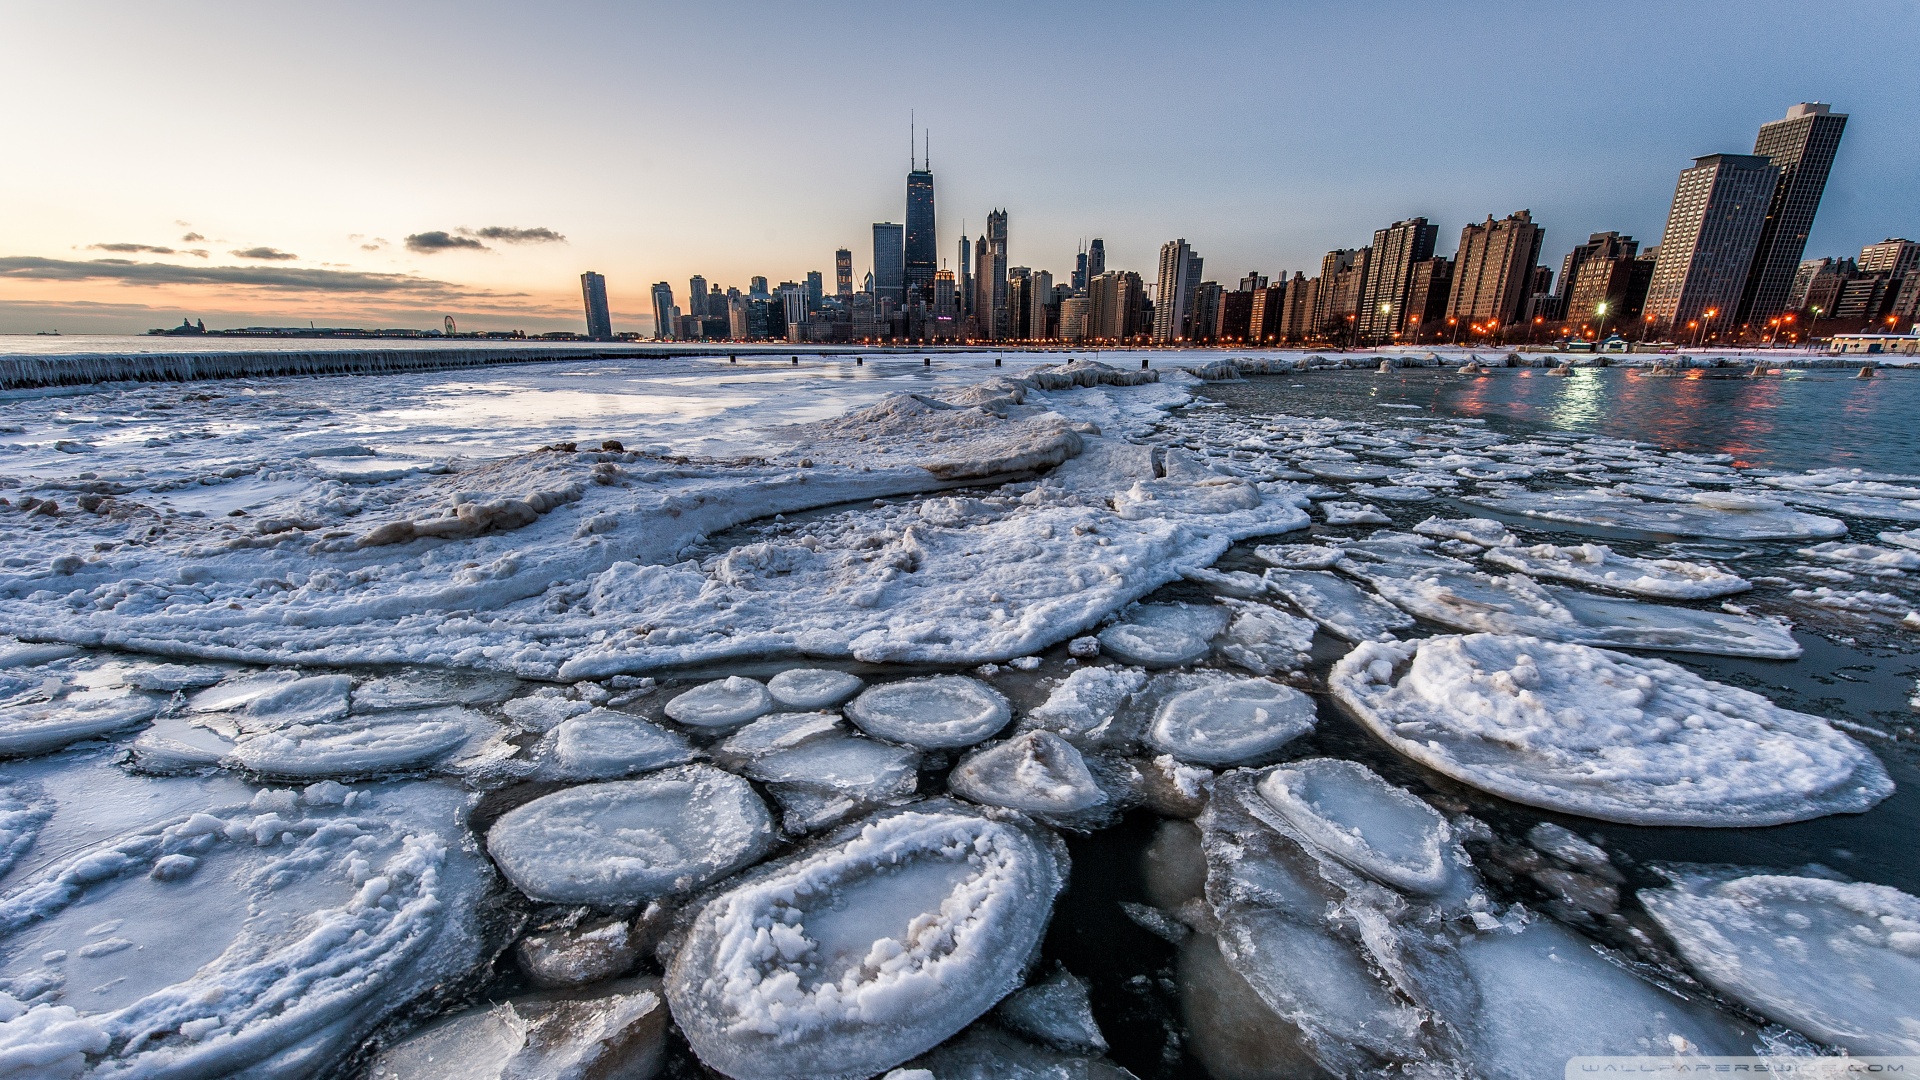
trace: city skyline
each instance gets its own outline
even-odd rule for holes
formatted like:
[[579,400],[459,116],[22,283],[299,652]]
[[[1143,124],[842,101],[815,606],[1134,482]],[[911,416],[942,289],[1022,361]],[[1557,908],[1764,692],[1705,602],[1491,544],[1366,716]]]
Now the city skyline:
[[[14,41],[49,43],[0,76],[22,107],[0,122],[11,145],[47,149],[46,159],[0,180],[11,214],[0,220],[0,331],[142,329],[193,315],[229,325],[313,318],[420,326],[452,313],[464,328],[578,329],[578,274],[591,266],[608,277],[615,330],[651,333],[650,284],[698,275],[739,286],[755,275],[798,281],[848,247],[863,278],[869,224],[902,219],[900,134],[909,106],[942,135],[937,254],[950,271],[960,224],[1004,205],[1016,224],[1007,260],[1069,281],[1080,243],[1104,236],[1109,266],[1151,274],[1163,241],[1184,235],[1225,280],[1313,268],[1325,250],[1362,242],[1385,222],[1426,217],[1446,240],[1461,224],[1527,207],[1549,232],[1540,261],[1550,266],[1587,234],[1611,230],[1658,242],[1675,174],[1698,155],[1746,152],[1756,128],[1794,101],[1827,101],[1853,115],[1805,255],[1842,257],[1885,237],[1920,233],[1920,156],[1898,125],[1920,99],[1920,76],[1869,60],[1873,26],[1900,26],[1898,5],[1866,5],[1845,36],[1815,24],[1782,45],[1757,27],[1721,25],[1709,56],[1664,41],[1636,43],[1636,69],[1665,54],[1693,67],[1662,79],[1699,87],[1682,95],[1621,72],[1580,79],[1610,94],[1605,116],[1577,124],[1578,102],[1548,93],[1517,117],[1478,98],[1493,74],[1464,68],[1449,75],[1442,103],[1366,86],[1252,139],[1247,119],[1281,107],[1216,95],[1225,73],[1206,68],[1192,93],[1241,119],[1190,121],[1176,152],[1151,135],[1161,106],[1144,98],[1118,118],[1065,108],[1046,137],[980,117],[1033,91],[930,90],[889,110],[860,106],[857,121],[762,139],[751,156],[697,138],[678,148],[654,129],[617,130],[615,144],[648,146],[637,168],[616,152],[568,142],[510,144],[517,152],[492,161],[472,113],[408,94],[430,75],[471,86],[476,74],[424,55],[415,74],[346,62],[362,80],[328,94],[267,86],[256,101],[216,100],[150,57],[194,48],[231,51],[271,43],[293,71],[311,68],[333,31],[304,46],[280,41],[271,16],[213,4],[197,22],[130,7],[78,57],[53,47],[79,18],[48,9],[0,16]],[[1040,45],[1076,40],[1120,77],[1149,63],[1149,41],[1179,58],[1210,42],[1226,68],[1285,37],[1242,81],[1313,104],[1314,44],[1378,29],[1389,13],[1331,15],[1291,10],[1173,14],[1142,10],[1121,29],[1075,26],[1094,9],[1053,12],[994,69],[1032,62]],[[669,58],[617,98],[683,77],[749,132],[785,113],[773,88],[804,73],[807,87],[857,90],[919,58],[843,68],[852,47],[779,20],[797,52],[777,55],[774,27],[742,30],[741,55],[694,79],[689,58]],[[361,116],[382,93],[418,131],[404,156],[352,141],[346,114]],[[1401,26],[1427,29],[1425,50],[1470,62],[1498,51],[1467,42],[1467,21],[1401,8]],[[1566,50],[1586,31],[1568,16],[1525,9],[1528,41]],[[277,104],[308,133],[290,149],[263,142]],[[48,56],[98,75],[56,101]],[[368,28],[423,30],[419,13],[366,8]],[[479,97],[513,131],[534,113],[491,90]],[[1709,8],[1661,9],[1676,38],[1711,21]],[[535,69],[556,64],[551,30],[535,26],[526,43]],[[148,101],[117,96],[112,65],[145,75]],[[568,9],[608,21],[611,40],[635,29],[612,8]],[[989,17],[978,13],[927,17],[974,33]],[[369,118],[362,131],[377,143],[403,130]],[[448,51],[476,44],[469,27],[450,28]],[[1477,4],[1478,13],[1520,17],[1518,7]],[[956,55],[955,42],[935,34],[934,56]],[[1568,154],[1567,124],[1582,129],[1579,154]],[[696,16],[657,14],[668,32]],[[1412,58],[1396,43],[1382,61]],[[1038,86],[1063,78],[1042,65]]]

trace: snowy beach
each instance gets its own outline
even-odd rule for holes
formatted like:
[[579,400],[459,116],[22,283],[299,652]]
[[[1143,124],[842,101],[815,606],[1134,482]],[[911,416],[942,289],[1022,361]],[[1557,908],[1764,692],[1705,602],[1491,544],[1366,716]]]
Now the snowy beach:
[[1920,392],[1909,373],[1787,369],[1739,380],[1614,367],[1562,373],[1448,349],[1437,355],[960,353],[572,359],[461,370],[37,387],[0,393],[0,1077],[1035,1077],[1556,1076],[1572,1056],[1920,1054],[1920,878],[1906,849],[1919,818],[1913,655],[1920,614],[1920,451],[1907,424]]

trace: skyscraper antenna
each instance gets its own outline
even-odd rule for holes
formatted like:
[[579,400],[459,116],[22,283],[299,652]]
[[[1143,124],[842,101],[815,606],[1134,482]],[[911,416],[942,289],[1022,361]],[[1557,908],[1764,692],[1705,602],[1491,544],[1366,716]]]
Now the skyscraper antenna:
[[916,118],[913,110],[910,110],[910,172],[917,168],[914,157],[917,147],[917,131]]
[[925,141],[922,158],[923,162],[923,167],[930,172],[930,131],[923,136]]

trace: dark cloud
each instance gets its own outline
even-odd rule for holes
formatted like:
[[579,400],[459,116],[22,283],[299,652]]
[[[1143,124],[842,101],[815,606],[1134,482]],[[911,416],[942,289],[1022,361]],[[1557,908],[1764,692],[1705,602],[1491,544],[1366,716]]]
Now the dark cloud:
[[546,243],[566,243],[565,236],[545,227],[523,228],[500,226],[490,226],[475,230],[463,228],[457,231],[464,235],[513,244]]
[[237,258],[270,261],[287,261],[299,259],[297,254],[284,252],[272,247],[261,246],[233,250],[228,253]]
[[89,249],[121,253],[129,253],[176,254],[175,248],[134,243],[121,243],[90,244]]
[[437,230],[408,235],[405,239],[405,244],[408,249],[418,253],[431,254],[449,250],[489,250],[486,245],[475,239],[451,234],[445,231]]
[[191,231],[181,237],[181,242],[188,243],[200,242],[205,240],[205,236],[196,231]]
[[140,285],[232,285],[282,291],[400,295],[422,298],[469,298],[525,295],[496,293],[403,274],[283,267],[212,266],[204,267],[114,259],[81,261],[20,256],[0,258],[0,278],[67,281],[108,280]]

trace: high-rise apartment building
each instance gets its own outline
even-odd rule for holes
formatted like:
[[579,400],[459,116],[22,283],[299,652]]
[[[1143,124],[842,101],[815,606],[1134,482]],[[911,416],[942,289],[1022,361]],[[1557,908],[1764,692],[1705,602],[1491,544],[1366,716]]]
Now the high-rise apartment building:
[[587,325],[587,336],[594,341],[613,341],[613,333],[604,275],[590,271],[581,274],[581,280]]
[[1361,341],[1389,342],[1402,332],[1405,321],[1413,272],[1416,265],[1432,258],[1438,229],[1423,217],[1414,217],[1375,231],[1370,262],[1357,315],[1357,332]]
[[[1705,334],[1734,325],[1735,308],[1740,303],[1778,179],[1779,169],[1763,156],[1717,154],[1702,157],[1680,174],[1644,309],[1650,323],[1685,334],[1689,322],[1700,322]],[[1780,303],[1783,308],[1793,281],[1790,274],[1781,288]]]
[[1762,326],[1785,311],[1792,285],[1848,116],[1831,112],[1825,103],[1801,103],[1790,108],[1783,119],[1762,125],[1755,142],[1753,155],[1767,158],[1779,171],[1732,325]]
[[1184,335],[1186,339],[1198,342],[1213,342],[1223,288],[1218,282],[1207,281],[1197,284],[1188,303],[1187,328]]
[[938,266],[936,231],[934,176],[927,162],[909,172],[906,187],[906,221],[903,243],[903,277],[907,296],[930,303],[933,278]]
[[1811,286],[1816,277],[1828,271],[1834,260],[1825,257],[1808,260],[1803,260],[1798,268],[1788,300],[1788,310],[1796,312],[1807,310]]
[[1452,284],[1453,261],[1445,257],[1434,257],[1415,264],[1410,279],[1402,332],[1417,344],[1425,334],[1436,333],[1445,317]]
[[1280,283],[1266,286],[1253,293],[1248,320],[1248,328],[1246,340],[1250,343],[1263,343],[1277,339],[1286,290],[1285,277],[1282,273]]
[[1062,340],[1070,342],[1078,342],[1086,339],[1088,335],[1087,328],[1088,309],[1091,303],[1090,297],[1084,294],[1067,296],[1061,301],[1058,319],[1058,337]]
[[1891,238],[1863,247],[1857,265],[1861,273],[1887,273],[1901,278],[1920,269],[1920,244],[1900,238]]
[[1054,328],[1051,324],[1057,317],[1057,312],[1054,308],[1054,286],[1051,272],[1044,270],[1032,271],[1029,281],[1027,301],[1026,338],[1030,340],[1045,340],[1054,337]]
[[778,287],[777,294],[783,325],[783,337],[790,342],[804,341],[804,327],[809,312],[807,286],[792,282],[784,282]]
[[818,271],[809,271],[805,277],[805,288],[809,313],[819,310],[822,306],[824,298],[823,275]]
[[835,259],[836,296],[843,301],[850,300],[854,292],[853,281],[852,256],[850,249],[836,249]]
[[1130,340],[1150,330],[1145,313],[1145,287],[1138,274],[1131,271],[1108,271],[1094,277],[1089,284],[1087,315],[1087,337],[1105,342],[1121,342]]
[[873,289],[876,300],[890,300],[897,306],[904,301],[904,228],[899,223],[873,223]]
[[976,246],[976,288],[975,317],[982,335],[992,340],[1004,340],[1010,337],[1012,330],[1008,298],[1008,216],[1004,209],[996,209],[988,214],[986,227]]
[[1478,324],[1498,329],[1522,320],[1531,291],[1533,274],[1545,232],[1531,221],[1530,211],[1523,210],[1497,221],[1490,216],[1484,223],[1469,224],[1463,230],[1454,263],[1453,285],[1446,313],[1461,324]]
[[662,281],[652,286],[651,293],[654,315],[655,332],[654,337],[659,340],[672,340],[675,336],[678,321],[679,311],[673,301],[673,291],[670,283]]
[[1350,271],[1355,265],[1360,256],[1359,249],[1336,249],[1323,255],[1319,276],[1314,280],[1320,283],[1313,293],[1313,305],[1308,317],[1310,326],[1303,333],[1317,335],[1326,332],[1339,317],[1332,309],[1336,284],[1340,274]]
[[689,303],[687,313],[697,318],[703,318],[707,315],[706,304],[708,292],[708,285],[706,279],[700,275],[693,275],[689,281]]
[[1023,340],[1029,337],[1030,289],[1030,267],[1011,267],[1008,272],[1007,297],[1009,324],[1008,337],[1015,340]]
[[1262,275],[1253,275],[1242,281],[1243,285],[1255,280],[1261,283],[1258,289],[1243,289],[1221,293],[1212,328],[1212,340],[1218,343],[1240,343],[1253,341],[1251,334],[1253,309],[1257,299],[1264,296],[1266,278]]
[[1319,278],[1307,279],[1302,271],[1297,273],[1288,281],[1278,331],[1279,339],[1285,341],[1300,341],[1316,333],[1320,327],[1313,321],[1318,308]]
[[1588,243],[1577,248],[1578,262],[1569,255],[1573,277],[1561,282],[1562,303],[1559,319],[1572,333],[1591,326],[1596,332],[1606,327],[1619,327],[1639,318],[1650,280],[1651,261],[1638,258],[1638,243],[1632,237],[1613,232],[1592,234]]
[[959,317],[958,304],[958,292],[956,276],[952,270],[940,269],[934,274],[932,308],[934,316],[944,319],[955,319]]
[[1202,262],[1183,238],[1165,242],[1160,252],[1152,338],[1157,343],[1171,343],[1185,338],[1193,294],[1198,285]]

